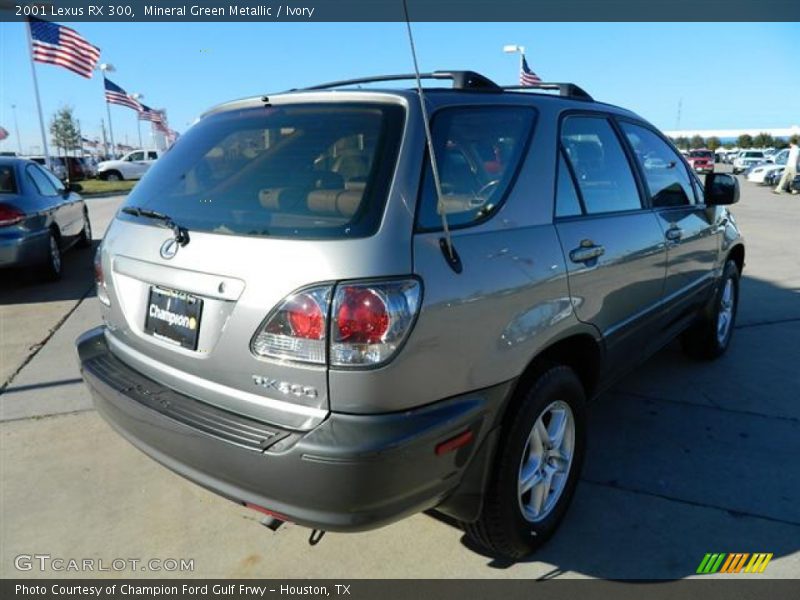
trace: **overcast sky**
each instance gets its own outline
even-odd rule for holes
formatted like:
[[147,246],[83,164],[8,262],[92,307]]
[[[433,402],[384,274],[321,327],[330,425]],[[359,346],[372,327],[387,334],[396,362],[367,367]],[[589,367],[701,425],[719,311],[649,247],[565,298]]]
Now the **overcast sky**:
[[[800,78],[798,74],[800,23],[605,24],[601,23],[454,23],[448,24],[414,23],[421,69],[469,69],[479,71],[499,83],[514,84],[518,76],[518,59],[501,51],[504,44],[524,44],[530,65],[544,80],[576,82],[598,99],[631,108],[664,130],[676,130],[679,101],[682,105],[680,124],[681,129],[778,128],[800,125]],[[410,73],[412,66],[404,23],[281,23],[81,23],[69,24],[102,50],[102,61],[112,63],[118,71],[109,77],[130,92],[144,93],[146,105],[167,109],[171,127],[182,132],[204,110],[221,101],[338,79],[384,73]],[[24,152],[40,144],[24,24],[0,22],[0,124],[13,134],[0,149],[17,150],[11,104],[16,104]],[[101,118],[107,119],[101,77],[86,80],[60,67],[36,64],[46,121],[61,104],[73,105],[86,137],[99,137]],[[135,112],[123,107],[111,106],[116,142],[138,145]]]

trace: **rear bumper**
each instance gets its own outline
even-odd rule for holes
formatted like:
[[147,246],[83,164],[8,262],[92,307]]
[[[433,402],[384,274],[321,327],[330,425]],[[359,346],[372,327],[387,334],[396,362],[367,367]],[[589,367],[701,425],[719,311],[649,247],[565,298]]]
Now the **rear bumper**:
[[[378,527],[438,505],[456,489],[475,455],[488,456],[484,443],[511,385],[505,384],[407,412],[365,416],[333,413],[311,432],[291,432],[215,408],[166,388],[131,369],[110,353],[101,327],[84,333],[76,342],[83,376],[91,391],[99,413],[132,444],[173,471],[231,500],[263,507],[301,525],[332,531],[356,531]],[[474,433],[473,441],[461,448],[437,457],[434,447],[469,429]]]
[[33,232],[13,229],[5,232],[0,231],[0,267],[21,267],[37,265],[44,262],[49,248],[48,234],[47,230]]

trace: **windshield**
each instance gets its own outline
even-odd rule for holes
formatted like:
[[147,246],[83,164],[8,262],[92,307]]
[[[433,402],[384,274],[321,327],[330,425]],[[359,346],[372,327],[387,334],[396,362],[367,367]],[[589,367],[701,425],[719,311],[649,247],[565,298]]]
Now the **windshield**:
[[695,150],[690,152],[689,156],[693,158],[713,158],[713,152],[709,151],[703,151]]
[[[126,204],[163,213],[191,231],[241,235],[316,238],[348,238],[369,236],[377,231],[394,171],[405,114],[400,106],[384,104],[355,104],[347,103],[263,107],[224,112],[205,118],[193,127],[152,167],[130,195]],[[121,219],[141,219],[136,216],[122,214]]]

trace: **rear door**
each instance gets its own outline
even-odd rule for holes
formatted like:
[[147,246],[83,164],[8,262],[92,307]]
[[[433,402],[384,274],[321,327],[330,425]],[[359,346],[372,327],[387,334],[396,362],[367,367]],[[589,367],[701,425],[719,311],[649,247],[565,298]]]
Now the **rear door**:
[[708,287],[713,283],[715,265],[720,247],[722,231],[719,221],[722,210],[717,207],[707,207],[704,203],[702,191],[694,175],[688,171],[680,157],[658,133],[644,125],[622,120],[621,127],[636,158],[648,191],[649,201],[663,229],[667,251],[667,270],[664,293],[666,302],[690,301],[694,297],[705,298]]
[[[173,389],[228,410],[296,430],[307,430],[322,421],[329,411],[327,355],[326,300],[317,290],[336,281],[411,272],[409,239],[393,245],[382,238],[381,219],[387,200],[400,144],[404,111],[394,104],[344,104],[255,107],[224,112],[204,118],[152,167],[151,173],[132,191],[125,208],[140,208],[168,215],[188,231],[189,243],[177,245],[174,231],[157,219],[122,212],[112,224],[103,242],[103,265],[110,296],[107,337],[112,352],[135,369]],[[366,169],[355,174],[335,171],[342,153],[362,159]],[[282,316],[279,323],[270,318],[288,300],[293,316]]]
[[556,211],[556,226],[567,264],[570,293],[576,314],[580,320],[594,325],[606,339],[610,365],[622,367],[631,356],[641,356],[643,347],[649,346],[648,325],[652,323],[655,310],[662,297],[666,265],[666,254],[663,233],[655,214],[646,206],[629,158],[610,119],[599,114],[571,114],[561,122]]

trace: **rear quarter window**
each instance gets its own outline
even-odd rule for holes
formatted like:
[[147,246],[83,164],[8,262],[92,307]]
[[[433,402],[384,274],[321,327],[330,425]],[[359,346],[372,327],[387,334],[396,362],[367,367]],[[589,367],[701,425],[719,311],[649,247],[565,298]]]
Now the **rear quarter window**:
[[536,110],[528,107],[463,107],[442,109],[435,114],[432,123],[434,150],[441,183],[441,207],[438,200],[430,162],[426,157],[417,214],[417,230],[436,230],[442,228],[442,212],[446,215],[449,226],[455,228],[469,226],[490,217],[501,205],[522,163],[536,116]]
[[16,194],[18,191],[14,168],[10,165],[2,165],[0,168],[0,194]]

